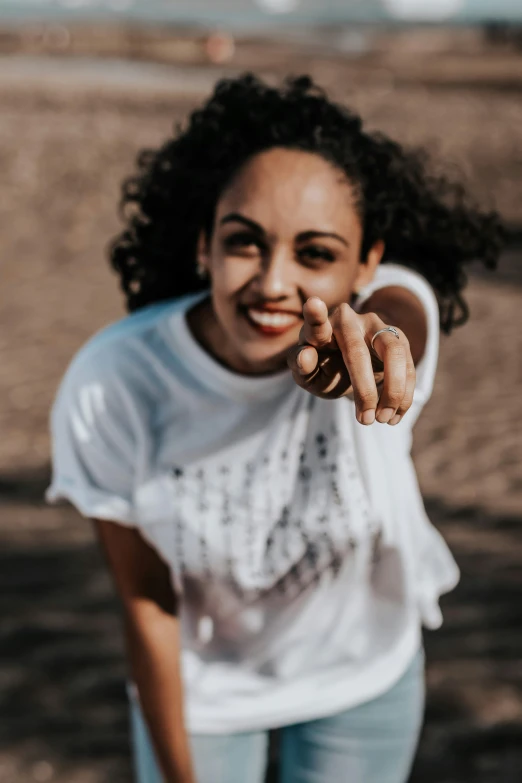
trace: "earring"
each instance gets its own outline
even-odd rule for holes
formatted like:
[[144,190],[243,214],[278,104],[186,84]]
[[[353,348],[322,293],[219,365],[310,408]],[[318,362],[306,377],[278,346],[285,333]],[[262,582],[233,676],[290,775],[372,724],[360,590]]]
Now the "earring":
[[207,268],[199,261],[198,260],[196,267],[196,273],[198,277],[202,280],[206,280],[209,276]]

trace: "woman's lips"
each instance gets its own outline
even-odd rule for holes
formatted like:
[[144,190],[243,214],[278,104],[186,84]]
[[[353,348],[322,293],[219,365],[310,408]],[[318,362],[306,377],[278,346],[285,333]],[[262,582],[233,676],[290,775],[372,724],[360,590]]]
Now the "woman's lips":
[[250,326],[262,334],[268,336],[278,336],[283,334],[294,328],[301,320],[300,316],[294,313],[290,313],[285,311],[269,310],[260,308],[246,307],[241,309]]

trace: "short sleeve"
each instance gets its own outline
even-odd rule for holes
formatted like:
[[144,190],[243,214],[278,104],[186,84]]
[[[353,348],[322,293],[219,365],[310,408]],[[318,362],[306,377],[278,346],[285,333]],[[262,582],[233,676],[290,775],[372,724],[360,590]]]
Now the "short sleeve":
[[114,367],[94,355],[73,362],[62,383],[51,413],[52,465],[52,481],[45,498],[51,503],[68,500],[86,517],[110,520],[129,525],[136,524],[133,500],[137,464],[139,459],[139,409],[129,389]]
[[427,340],[424,355],[416,367],[417,375],[416,386],[412,411],[408,414],[411,424],[415,420],[422,408],[430,398],[432,392],[437,366],[439,347],[440,325],[439,307],[434,293],[428,282],[419,274],[408,268],[395,264],[387,263],[378,267],[374,280],[360,292],[357,304],[358,308],[376,291],[383,288],[393,286],[400,286],[410,291],[419,299],[426,313],[427,325]]

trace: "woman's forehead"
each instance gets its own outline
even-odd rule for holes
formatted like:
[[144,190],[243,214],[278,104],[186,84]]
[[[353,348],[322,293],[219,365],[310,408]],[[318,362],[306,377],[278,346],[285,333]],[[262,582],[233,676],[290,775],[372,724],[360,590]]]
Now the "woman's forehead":
[[241,168],[221,197],[217,211],[218,220],[229,212],[238,212],[263,225],[283,222],[297,226],[311,221],[331,224],[340,221],[345,225],[352,212],[356,218],[352,189],[343,173],[319,156],[306,152],[276,148],[256,155]]

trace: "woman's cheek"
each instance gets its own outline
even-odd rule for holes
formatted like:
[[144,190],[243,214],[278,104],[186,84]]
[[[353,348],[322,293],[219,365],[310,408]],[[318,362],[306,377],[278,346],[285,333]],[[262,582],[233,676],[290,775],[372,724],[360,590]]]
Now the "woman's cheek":
[[310,281],[305,292],[307,299],[311,296],[317,296],[323,300],[327,306],[328,310],[330,310],[343,302],[349,302],[351,299],[351,286],[344,276],[339,279],[319,275],[312,281]]
[[251,260],[243,258],[228,257],[222,258],[221,263],[216,266],[216,284],[219,289],[224,295],[233,296],[237,291],[242,289],[255,275],[255,270],[254,265]]

